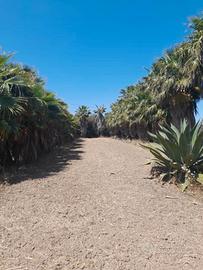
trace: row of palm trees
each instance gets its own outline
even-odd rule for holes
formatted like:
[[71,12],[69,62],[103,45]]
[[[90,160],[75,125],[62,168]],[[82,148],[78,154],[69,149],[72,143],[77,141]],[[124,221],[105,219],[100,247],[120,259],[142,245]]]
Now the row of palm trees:
[[185,118],[191,127],[195,122],[195,114],[197,111],[197,103],[202,96],[203,92],[203,17],[196,17],[191,19],[189,27],[190,32],[185,41],[177,45],[172,49],[168,50],[164,55],[153,64],[148,75],[135,85],[130,86],[126,89],[121,91],[121,95],[111,108],[111,112],[107,116],[107,124],[112,135],[135,138],[147,138],[147,131],[155,131],[159,124],[172,123],[178,128],[182,119]]
[[0,166],[4,167],[9,164],[13,163],[17,164],[26,162],[37,159],[40,154],[52,150],[55,146],[60,145],[67,140],[71,140],[75,136],[77,128],[74,118],[68,111],[67,106],[64,102],[57,98],[53,93],[46,90],[44,81],[40,78],[36,72],[27,66],[21,66],[10,62],[11,55],[3,53],[0,56]]
[[92,114],[91,111],[87,106],[83,105],[77,109],[75,116],[79,126],[80,126],[80,132],[82,137],[92,137],[101,136],[105,135],[106,130],[106,126],[105,115],[106,110],[104,106],[96,106],[96,109]]

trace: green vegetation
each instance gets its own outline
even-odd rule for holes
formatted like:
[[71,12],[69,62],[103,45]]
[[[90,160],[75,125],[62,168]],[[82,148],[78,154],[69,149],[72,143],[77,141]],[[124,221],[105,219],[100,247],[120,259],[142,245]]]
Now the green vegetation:
[[80,127],[80,133],[82,137],[96,137],[106,135],[108,134],[106,129],[105,112],[106,110],[104,106],[96,106],[96,109],[93,114],[88,107],[84,105],[81,105],[77,110],[75,116],[78,123]]
[[183,191],[187,188],[190,183],[194,181],[197,181],[203,184],[203,182],[199,176],[202,170],[203,160],[203,133],[202,126],[199,122],[192,128],[186,123],[186,119],[180,123],[180,128],[177,128],[173,125],[169,126],[160,126],[159,131],[155,134],[150,134],[150,136],[153,141],[154,142],[148,145],[142,145],[146,148],[154,155],[156,164],[159,165],[162,172],[162,176],[163,180],[169,180],[174,177],[176,181],[181,187]]
[[106,108],[103,106],[95,106],[98,108],[93,112],[96,114],[95,118],[97,131],[97,135],[100,136],[104,135],[105,133],[106,126],[105,122],[105,118],[104,115],[106,111]]
[[203,132],[200,123],[195,124],[195,115],[197,111],[197,103],[203,95],[203,17],[193,17],[189,25],[190,32],[185,41],[169,50],[159,59],[153,64],[147,76],[145,77],[135,85],[130,86],[121,91],[121,95],[115,103],[111,107],[111,111],[106,116],[107,126],[111,135],[126,138],[147,140],[153,140],[152,144],[146,146],[156,158],[156,162],[161,170],[163,179],[175,179],[184,191],[190,183],[196,181],[203,184],[202,166],[203,160]]
[[148,139],[147,130],[153,131],[157,130],[158,123],[165,123],[166,119],[166,113],[163,108],[155,103],[155,99],[150,91],[145,89],[143,85],[140,84],[135,86],[131,86],[126,89],[121,91],[122,96],[116,103],[112,105],[111,111],[107,116],[107,124],[110,134],[126,138],[133,138]]
[[11,55],[2,54],[0,57],[0,165],[3,169],[7,165],[14,163],[16,164],[25,163],[38,158],[40,154],[52,150],[55,146],[60,145],[74,138],[76,130],[76,125],[73,116],[68,112],[66,103],[56,98],[54,94],[45,89],[44,81],[33,70],[28,67],[18,65],[10,63]]
[[91,113],[90,109],[87,106],[83,105],[81,106],[80,106],[76,112],[76,116],[75,114],[77,120],[78,120],[80,127],[81,135],[82,137],[86,137],[87,135],[88,123],[88,119]]
[[167,51],[164,56],[157,60],[153,65],[148,75],[135,85],[127,87],[127,89],[121,91],[121,95],[117,101],[112,105],[111,110],[107,117],[107,124],[110,130],[111,134],[116,136],[133,138],[148,139],[147,131],[153,132],[157,130],[159,124],[171,123],[179,128],[181,121],[185,118],[191,128],[195,123],[195,115],[197,108],[197,104],[203,93],[203,79],[202,75],[203,71],[203,17],[196,17],[191,19],[190,28],[190,33],[184,42]]

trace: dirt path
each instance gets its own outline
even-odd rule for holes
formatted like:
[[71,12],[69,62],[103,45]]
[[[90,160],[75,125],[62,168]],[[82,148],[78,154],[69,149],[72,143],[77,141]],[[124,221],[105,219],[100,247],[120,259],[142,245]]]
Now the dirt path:
[[[0,270],[7,270],[69,270],[73,269],[100,270],[138,270],[147,269],[158,270],[203,269],[203,204],[199,202],[195,203],[193,198],[177,191],[175,187],[163,187],[154,180],[149,179],[149,166],[144,165],[147,161],[148,153],[139,147],[108,138],[88,139],[78,142],[70,149],[64,149],[55,156],[50,156],[27,171],[22,171],[17,179],[12,179],[20,183],[9,185],[0,194]],[[33,175],[29,180],[28,174]]]

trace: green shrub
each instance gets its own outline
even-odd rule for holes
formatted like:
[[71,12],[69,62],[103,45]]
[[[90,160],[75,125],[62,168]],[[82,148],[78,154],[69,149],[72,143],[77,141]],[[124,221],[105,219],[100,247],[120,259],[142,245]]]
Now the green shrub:
[[191,182],[197,181],[203,185],[203,177],[201,173],[203,166],[203,132],[201,123],[199,122],[192,128],[187,124],[186,120],[183,120],[180,125],[179,129],[173,125],[169,126],[160,126],[159,131],[155,134],[148,133],[153,141],[154,142],[148,145],[144,145],[145,148],[149,149],[155,158],[155,162],[161,168],[164,173],[162,173],[162,179],[166,180],[170,180],[171,178],[175,178],[177,183],[180,184],[182,191],[186,189]]

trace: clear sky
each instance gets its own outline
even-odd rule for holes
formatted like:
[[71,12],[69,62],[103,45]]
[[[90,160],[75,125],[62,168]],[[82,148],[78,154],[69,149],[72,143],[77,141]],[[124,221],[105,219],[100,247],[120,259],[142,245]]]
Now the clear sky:
[[[108,107],[118,97],[120,89],[133,83],[146,74],[145,67],[149,68],[153,61],[162,54],[164,50],[181,41],[187,35],[186,26],[188,17],[199,14],[203,9],[203,0],[92,0],[0,0],[1,13],[0,20],[0,43],[3,50],[10,52],[16,52],[15,61],[24,63],[36,68],[39,73],[47,82],[47,88],[53,91],[68,103],[72,112],[81,104],[85,104],[92,108],[96,105],[104,105]],[[203,116],[203,102],[199,106],[200,115]]]

